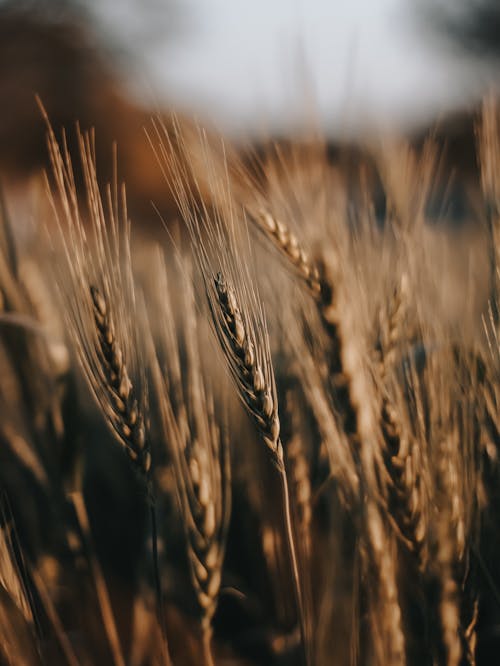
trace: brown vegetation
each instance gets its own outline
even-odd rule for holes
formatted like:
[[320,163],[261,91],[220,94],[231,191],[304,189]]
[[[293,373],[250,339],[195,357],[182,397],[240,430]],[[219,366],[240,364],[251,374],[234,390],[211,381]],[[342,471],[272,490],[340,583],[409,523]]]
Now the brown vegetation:
[[[489,664],[498,652],[498,444],[498,328],[499,120],[496,105],[486,101],[477,134],[483,214],[474,231],[429,222],[428,206],[439,165],[439,148],[429,142],[421,155],[403,143],[373,152],[374,179],[358,170],[360,188],[354,198],[342,172],[331,164],[323,145],[271,147],[252,163],[175,121],[168,128],[158,119],[150,126],[148,143],[188,233],[180,233],[167,209],[165,242],[133,245],[124,189],[98,182],[93,136],[77,134],[79,180],[67,143],[48,133],[52,172],[46,180],[50,206],[40,206],[40,242],[17,249],[7,208],[2,209],[0,268],[0,364],[2,530],[0,536],[0,663],[141,664]],[[382,189],[386,204],[383,217],[372,202]]]
[[[110,75],[78,46],[80,33],[53,25],[41,29],[23,16],[26,41],[18,45],[34,83],[20,85],[6,59],[0,58],[0,80],[21,116],[6,108],[0,136],[0,167],[8,183],[0,217],[0,664],[129,664],[410,665],[496,664],[500,647],[499,404],[500,119],[496,103],[487,99],[475,126],[470,117],[418,139],[360,148],[325,145],[320,141],[267,143],[247,150],[233,148],[183,120],[150,121],[148,113],[127,103]],[[96,134],[69,130],[59,141],[49,129],[50,170],[44,182],[47,196],[35,209],[37,234],[28,242],[15,238],[19,220],[10,214],[10,187],[43,164],[44,118],[32,103],[32,92],[39,92],[53,125],[96,125]],[[61,95],[60,83],[43,82],[28,49],[44,49],[48,42],[76,78],[79,98]],[[158,244],[132,234],[133,228],[153,224]],[[13,48],[14,14],[0,49]],[[164,219],[152,216],[151,199]],[[117,167],[128,188],[118,187]],[[118,139],[118,159],[109,146]]]

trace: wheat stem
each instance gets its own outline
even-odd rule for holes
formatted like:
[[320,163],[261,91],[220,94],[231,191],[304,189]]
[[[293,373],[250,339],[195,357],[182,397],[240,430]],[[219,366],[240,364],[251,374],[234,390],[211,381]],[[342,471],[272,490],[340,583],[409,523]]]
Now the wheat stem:
[[91,533],[89,520],[83,496],[81,493],[73,493],[71,497],[75,511],[82,533],[87,541],[90,563],[105,629],[112,654],[114,666],[125,666],[125,660],[120,642],[108,591],[102,570],[91,543]]

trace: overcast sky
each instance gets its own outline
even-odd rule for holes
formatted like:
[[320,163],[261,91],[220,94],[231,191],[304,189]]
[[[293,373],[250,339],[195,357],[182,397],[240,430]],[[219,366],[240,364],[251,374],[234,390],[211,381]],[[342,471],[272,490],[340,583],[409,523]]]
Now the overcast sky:
[[[176,31],[169,0],[93,0],[100,20],[126,48],[136,44],[137,65],[127,68],[128,77],[137,94],[148,101],[172,101],[202,115],[208,115],[224,130],[266,131],[292,127],[298,122],[317,118],[325,131],[356,131],[361,127],[389,128],[425,120],[428,116],[466,104],[484,91],[492,76],[492,67],[443,46],[430,25],[418,20],[418,7],[427,2],[439,3],[456,11],[458,0],[286,0],[173,0],[182,11],[181,29]],[[153,25],[155,29],[149,40],[148,31]],[[171,24],[175,32],[169,34]]]

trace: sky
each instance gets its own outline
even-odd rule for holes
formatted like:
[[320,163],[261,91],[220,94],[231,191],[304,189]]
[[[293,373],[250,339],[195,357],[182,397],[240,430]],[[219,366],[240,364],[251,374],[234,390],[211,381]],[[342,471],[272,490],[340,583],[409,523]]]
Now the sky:
[[168,0],[92,0],[95,14],[103,30],[110,30],[117,44],[134,54],[123,71],[131,90],[145,103],[170,103],[211,120],[223,131],[253,133],[291,130],[301,125],[319,124],[326,133],[358,133],[361,129],[383,131],[424,122],[430,117],[467,104],[481,95],[489,86],[494,72],[491,66],[451,48],[445,48],[432,27],[419,19],[419,6],[433,1],[456,12],[457,0],[274,0],[169,0],[177,4],[177,13]]
[[197,23],[191,35],[173,45],[160,48],[151,56],[152,70],[157,73],[160,90],[172,91],[178,101],[203,106],[223,124],[236,129],[240,126],[258,129],[259,124],[293,124],[314,114],[325,128],[341,127],[348,132],[361,124],[385,126],[400,121],[417,121],[429,112],[449,108],[474,92],[482,77],[474,74],[475,65],[454,53],[439,52],[418,28],[407,0],[353,0],[346,2],[331,0],[254,0],[250,2],[219,0],[190,0]]

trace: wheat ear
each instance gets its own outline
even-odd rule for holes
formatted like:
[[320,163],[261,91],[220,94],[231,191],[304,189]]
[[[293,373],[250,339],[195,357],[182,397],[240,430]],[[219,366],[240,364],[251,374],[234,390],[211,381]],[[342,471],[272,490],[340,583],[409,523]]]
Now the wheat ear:
[[[337,254],[326,256],[319,265],[311,264],[295,237],[283,223],[278,223],[268,211],[257,219],[257,223],[281,253],[287,257],[307,286],[316,303],[325,330],[330,340],[330,347],[327,354],[331,388],[342,428],[348,440],[361,483],[360,495],[378,493],[378,483],[376,471],[383,464],[370,442],[374,435],[367,432],[372,421],[366,393],[367,388],[360,365],[359,350],[347,334],[346,311],[342,308],[336,286],[338,279]],[[365,566],[376,567],[380,594],[384,608],[383,618],[387,636],[382,636],[378,647],[381,658],[387,658],[391,664],[404,664],[404,636],[401,624],[401,613],[397,596],[394,562],[384,522],[372,497],[359,497],[359,501],[368,501],[364,521],[364,527],[370,551]]]
[[388,309],[385,333],[379,343],[380,358],[377,368],[382,391],[380,414],[380,421],[384,445],[382,456],[387,474],[388,494],[388,516],[401,540],[414,555],[419,569],[424,570],[426,555],[426,524],[422,510],[419,486],[418,451],[414,436],[408,431],[396,405],[389,395],[391,380],[398,391],[397,383],[393,377],[403,330],[405,312],[407,305],[407,278],[404,274],[393,292]]
[[[293,584],[303,648],[307,653],[307,639],[296,545],[293,532],[289,491],[280,432],[276,387],[270,352],[269,340],[264,315],[247,269],[237,267],[236,257],[238,253],[234,213],[231,199],[227,192],[222,192],[229,207],[224,213],[224,221],[219,210],[209,211],[202,203],[201,207],[194,205],[195,196],[186,183],[185,174],[173,163],[174,181],[174,191],[182,214],[190,234],[194,251],[204,282],[214,330],[223,352],[240,399],[256,425],[280,481],[282,497],[284,529],[292,571]],[[221,183],[212,183],[213,188],[220,193]],[[213,263],[218,263],[220,269],[217,273],[212,269]],[[208,163],[209,174],[212,166]]]
[[226,281],[220,272],[212,279],[215,289],[209,297],[209,301],[216,332],[228,363],[241,400],[254,421],[265,445],[272,463],[278,473],[282,488],[285,534],[292,568],[294,589],[304,650],[307,650],[307,636],[305,626],[304,611],[297,553],[293,531],[290,502],[290,494],[285,466],[278,414],[276,389],[267,340],[262,347],[258,345],[255,335],[246,325],[248,318],[243,315],[234,290]]
[[274,216],[268,210],[262,210],[254,215],[249,212],[250,218],[263,233],[270,239],[281,254],[291,263],[299,277],[305,282],[312,294],[320,298],[322,287],[319,271],[317,267],[301,245],[296,235],[281,221]]
[[229,364],[238,388],[238,392],[246,408],[254,420],[267,448],[272,462],[280,474],[284,468],[282,443],[279,436],[280,428],[277,407],[276,391],[269,358],[264,355],[260,360],[256,340],[252,340],[244,320],[233,289],[226,281],[220,271],[213,280],[217,297],[217,308],[213,299],[209,300],[218,338]]
[[[293,233],[283,222],[276,219],[269,210],[249,217],[264,232],[281,254],[287,258],[306,285],[317,306],[324,328],[328,335],[331,345],[328,354],[329,373],[335,399],[344,430],[350,441],[358,435],[359,403],[353,393],[352,364],[348,361],[358,355],[351,353],[348,337],[344,335],[345,322],[340,308],[336,284],[338,273],[336,269],[336,257],[330,255],[327,262],[324,258],[319,264],[312,261]],[[357,447],[355,445],[354,456],[358,457]]]
[[311,555],[312,501],[312,491],[309,464],[306,454],[305,445],[300,430],[300,404],[294,391],[291,387],[286,393],[285,400],[285,407],[290,424],[290,438],[286,441],[285,454],[292,487],[297,518],[297,531],[307,570],[309,567]]
[[[130,245],[130,230],[124,185],[119,191],[116,171],[113,184],[101,192],[96,170],[94,136],[77,132],[86,201],[86,207],[79,198],[65,134],[60,148],[48,121],[48,144],[55,188],[47,181],[48,193],[58,230],[63,259],[57,256],[55,270],[70,336],[88,386],[110,429],[145,483],[149,503],[153,549],[153,562],[159,621],[163,631],[165,659],[169,662],[165,628],[157,547],[157,520],[152,484],[150,447],[145,427],[147,404],[147,386],[144,361],[139,337],[137,309]],[[88,229],[83,221],[88,217]]]
[[415,557],[419,569],[424,570],[426,559],[426,524],[421,508],[419,484],[419,470],[415,456],[417,452],[417,446],[412,437],[404,428],[399,416],[392,407],[384,401],[381,423],[385,446],[383,456],[387,473],[388,493],[388,516],[398,536],[402,542]]
[[[150,469],[151,461],[144,425],[144,412],[146,401],[146,387],[138,337],[135,292],[130,253],[130,227],[127,216],[125,191],[123,187],[119,197],[116,182],[114,188],[107,187],[105,198],[101,195],[96,172],[93,143],[90,136],[78,134],[81,162],[85,181],[86,211],[78,198],[71,160],[64,139],[61,151],[53,133],[49,128],[49,147],[56,188],[54,194],[49,186],[49,195],[60,232],[59,236],[65,261],[55,261],[69,330],[87,382],[111,429],[136,469],[146,477]],[[90,230],[85,229],[83,220],[86,214],[90,218]]]
[[438,521],[438,537],[437,556],[440,578],[440,589],[439,610],[442,633],[442,642],[445,655],[446,666],[459,666],[462,656],[462,649],[460,639],[460,618],[459,607],[460,591],[454,573],[454,567],[456,560],[456,536],[453,529],[452,520],[452,512],[448,507],[454,500],[449,493],[454,484],[450,478],[450,462],[456,454],[456,432],[450,434],[443,434],[440,445],[440,457],[438,483],[438,492],[441,496],[445,506],[441,508],[440,517]]
[[328,357],[331,390],[340,416],[341,425],[350,445],[353,458],[357,468],[360,481],[360,493],[358,500],[363,509],[361,524],[368,551],[364,553],[364,566],[371,571],[375,582],[374,597],[381,602],[381,613],[373,612],[372,623],[375,649],[378,657],[382,662],[399,666],[405,663],[405,641],[396,580],[395,551],[385,517],[380,507],[381,494],[380,471],[384,468],[378,441],[379,437],[372,405],[375,401],[374,388],[370,385],[366,376],[360,347],[355,335],[355,326],[352,320],[352,308],[348,307],[336,285],[340,283],[337,252],[330,256],[326,255],[321,264],[320,271],[322,287],[320,296],[317,301],[323,324],[331,342]]
[[109,403],[112,407],[112,412],[107,414],[115,436],[126,452],[132,464],[144,477],[148,477],[151,466],[151,456],[145,432],[144,419],[135,394],[134,387],[129,377],[123,353],[116,339],[115,328],[108,303],[98,288],[91,284],[90,291],[93,308],[94,322],[96,327],[99,352],[110,398]]
[[[204,375],[197,331],[197,317],[190,262],[185,259],[183,267],[185,274],[180,275],[183,319],[181,337],[175,326],[174,310],[171,302],[165,262],[162,255],[158,254],[157,279],[162,294],[159,306],[160,340],[162,356],[165,360],[165,369],[161,371],[155,355],[152,359],[155,382],[160,402],[160,413],[166,441],[173,459],[176,489],[184,527],[191,578],[201,613],[201,627],[204,659],[207,666],[214,664],[211,649],[212,621],[217,607],[231,506],[229,451],[229,444],[225,427],[221,427],[216,416],[214,401]],[[185,353],[184,363],[180,363],[182,345]]]

